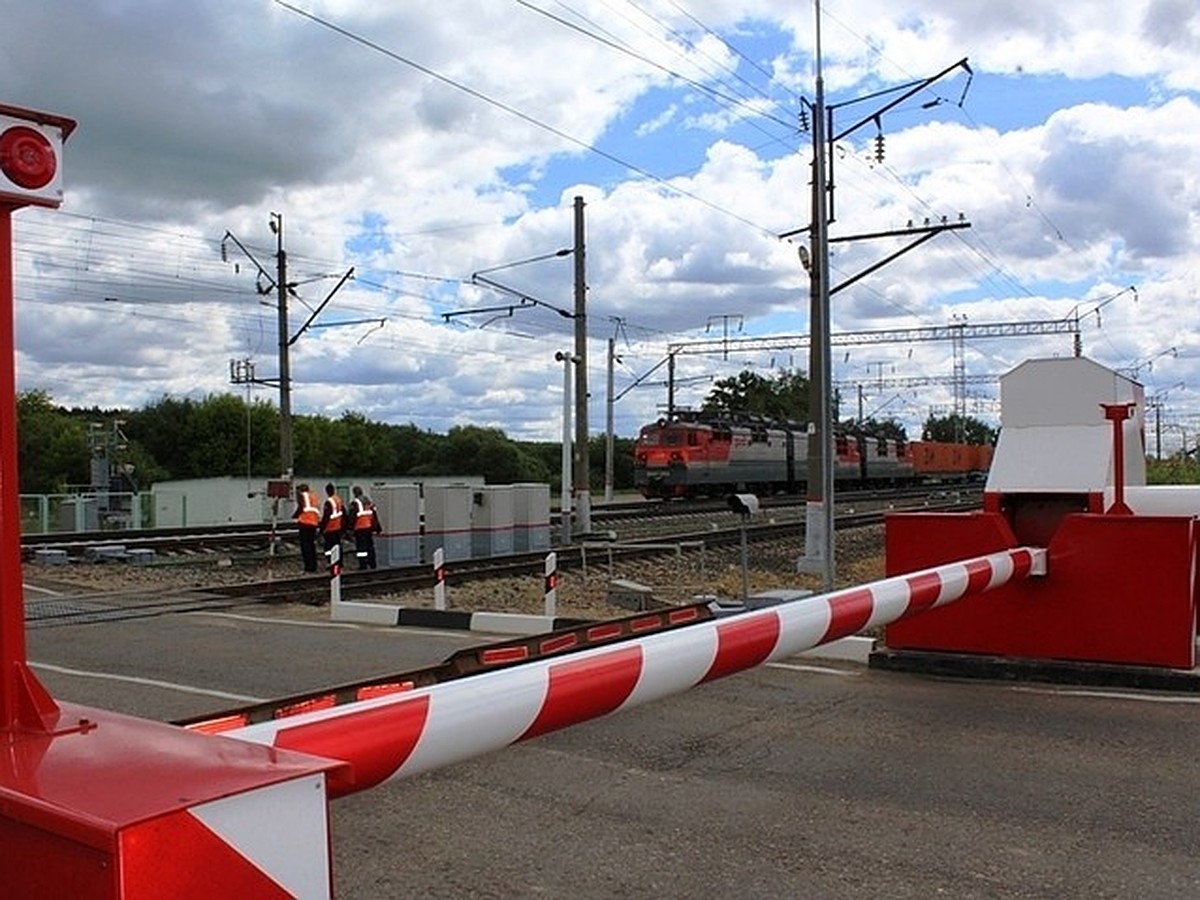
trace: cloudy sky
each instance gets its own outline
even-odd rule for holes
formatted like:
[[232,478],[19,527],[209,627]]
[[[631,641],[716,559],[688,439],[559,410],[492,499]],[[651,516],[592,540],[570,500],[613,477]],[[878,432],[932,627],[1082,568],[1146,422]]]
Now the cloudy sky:
[[[760,351],[748,340],[808,334],[808,285],[795,242],[778,236],[809,225],[812,142],[801,113],[815,97],[814,6],[761,0],[316,0],[179,3],[174,0],[46,0],[6,4],[0,39],[0,101],[78,119],[65,156],[66,198],[60,210],[25,209],[14,215],[19,389],[44,389],[61,405],[139,406],[161,397],[231,392],[230,360],[250,360],[261,380],[278,374],[278,319],[271,287],[278,242],[268,223],[281,216],[289,267],[294,411],[339,416],[346,410],[443,432],[457,423],[499,427],[515,438],[554,440],[560,432],[562,369],[554,354],[572,347],[573,258],[551,255],[573,244],[573,198],[584,197],[591,432],[604,430],[608,338],[615,338],[615,432],[629,437],[664,408],[667,348],[726,338],[730,347],[678,357],[676,402],[698,405],[718,377],[809,366],[804,341]],[[1163,404],[1165,450],[1200,428],[1200,17],[1193,0],[1134,0],[1015,5],[999,0],[824,0],[821,21],[824,84],[834,121],[831,269],[835,286],[831,315],[834,334],[963,324],[1077,322],[1085,355],[1135,374]],[[984,339],[966,331],[957,360],[953,341],[839,344],[833,371],[852,415],[861,388],[864,415],[899,418],[914,432],[929,414],[952,411],[954,370],[967,373],[967,412],[995,421],[996,376],[1028,357],[1071,354],[1070,333]],[[968,223],[858,278],[913,238],[844,239],[942,220]],[[942,72],[944,77],[896,104],[905,87]],[[259,386],[252,396],[275,403],[277,391]],[[471,281],[481,271],[508,291]]]

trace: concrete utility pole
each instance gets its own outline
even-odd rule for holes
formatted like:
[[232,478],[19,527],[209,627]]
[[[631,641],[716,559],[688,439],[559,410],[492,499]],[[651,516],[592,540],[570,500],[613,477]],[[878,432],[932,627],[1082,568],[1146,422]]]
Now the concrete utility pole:
[[279,390],[280,418],[280,453],[282,476],[290,482],[294,475],[294,459],[291,406],[290,363],[289,357],[290,343],[288,316],[287,259],[284,247],[284,227],[282,214],[271,212],[270,217],[270,227],[277,237],[277,269],[276,286],[278,301]]
[[575,381],[575,402],[576,410],[573,491],[574,491],[578,532],[585,535],[591,532],[591,513],[588,414],[588,371],[587,348],[585,230],[584,219],[584,199],[577,195],[574,199],[574,309],[576,374]]
[[615,338],[609,338],[607,345],[606,423],[606,446],[604,496],[605,502],[613,502],[614,479],[614,367],[616,359],[615,346]]
[[797,567],[821,573],[824,591],[832,590],[835,574],[834,551],[834,512],[832,448],[832,429],[830,324],[828,266],[828,236],[826,160],[826,114],[821,54],[820,3],[816,2],[816,77],[813,115],[812,216],[809,253],[800,255],[810,274],[810,394],[805,554]]
[[555,355],[555,360],[563,364],[562,438],[561,450],[560,509],[560,543],[564,546],[570,545],[572,538],[572,497],[571,400],[572,368],[578,363],[578,358],[568,353],[559,350]]

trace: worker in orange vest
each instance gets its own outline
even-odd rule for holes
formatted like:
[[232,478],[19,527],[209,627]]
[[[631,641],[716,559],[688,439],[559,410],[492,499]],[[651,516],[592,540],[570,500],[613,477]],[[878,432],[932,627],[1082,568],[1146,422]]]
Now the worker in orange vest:
[[307,483],[301,483],[296,490],[296,509],[292,517],[297,520],[299,536],[299,545],[305,572],[317,572],[316,545],[316,536],[321,518],[315,493],[311,491]]
[[374,543],[374,535],[382,531],[382,526],[375,505],[369,496],[365,495],[361,487],[356,485],[352,488],[353,498],[350,505],[350,518],[352,522],[355,539],[356,554],[359,569],[375,569],[377,564]]
[[345,526],[345,505],[341,498],[337,495],[335,487],[332,483],[327,483],[325,487],[326,497],[319,526],[324,538],[324,548],[327,552],[334,546],[340,544],[342,533]]

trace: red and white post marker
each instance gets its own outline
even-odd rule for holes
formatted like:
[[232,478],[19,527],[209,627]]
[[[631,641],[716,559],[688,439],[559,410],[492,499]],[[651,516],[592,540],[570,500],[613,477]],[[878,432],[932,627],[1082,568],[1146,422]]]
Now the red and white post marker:
[[340,541],[332,546],[326,553],[329,558],[330,586],[330,595],[331,607],[341,602],[341,589],[342,559],[341,546]]
[[444,559],[444,549],[439,547],[433,553],[433,565],[435,581],[434,592],[434,609],[443,610],[447,609],[446,598],[446,593]]
[[558,580],[557,569],[557,558],[555,552],[549,552],[545,558],[544,567],[544,602],[545,606],[544,613],[546,617],[552,618],[556,617],[556,592]]

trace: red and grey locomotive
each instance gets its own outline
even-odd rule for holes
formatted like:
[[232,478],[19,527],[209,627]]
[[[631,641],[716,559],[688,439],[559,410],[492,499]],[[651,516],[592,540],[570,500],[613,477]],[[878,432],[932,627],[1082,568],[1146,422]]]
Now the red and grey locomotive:
[[[681,413],[642,427],[635,445],[634,482],[645,497],[687,497],[745,491],[766,494],[779,492],[798,493],[806,488],[808,428],[802,423],[775,422],[752,416],[733,419],[709,418],[693,413]],[[834,479],[839,486],[883,486],[933,480],[950,481],[983,478],[990,464],[992,447],[934,442],[909,442],[839,431],[833,439]]]

